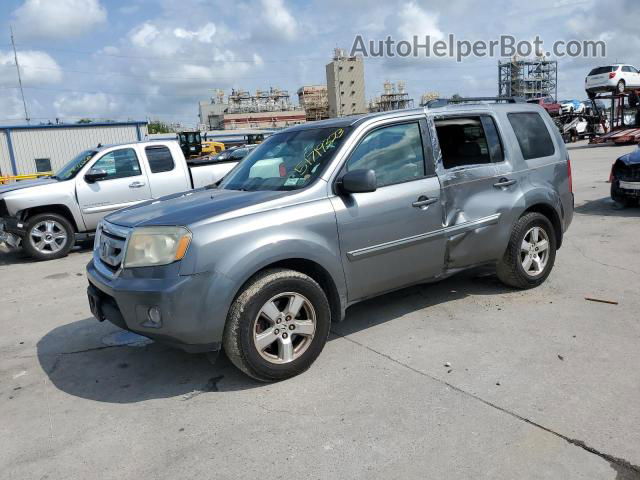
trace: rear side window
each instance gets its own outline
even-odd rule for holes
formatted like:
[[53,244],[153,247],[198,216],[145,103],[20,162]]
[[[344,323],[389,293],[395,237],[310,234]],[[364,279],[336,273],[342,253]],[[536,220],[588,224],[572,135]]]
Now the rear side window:
[[499,135],[492,117],[486,116],[474,116],[472,117],[453,117],[435,121],[436,129],[443,159],[443,165],[445,169],[475,165],[489,164],[493,162],[502,162],[504,157]]
[[507,115],[517,138],[522,152],[523,158],[526,160],[550,156],[555,153],[555,148],[547,127],[541,116],[537,112],[525,113],[512,113]]
[[359,169],[371,169],[375,171],[378,187],[414,180],[425,176],[425,167],[420,128],[419,123],[409,123],[379,128],[369,133],[352,153],[346,165],[347,172]]
[[176,167],[170,151],[166,146],[154,146],[152,147],[146,147],[145,151],[149,164],[152,173],[158,173],[172,171]]
[[597,75],[616,71],[617,67],[611,66],[608,66],[604,67],[598,67],[593,69],[589,74],[589,76],[593,75]]

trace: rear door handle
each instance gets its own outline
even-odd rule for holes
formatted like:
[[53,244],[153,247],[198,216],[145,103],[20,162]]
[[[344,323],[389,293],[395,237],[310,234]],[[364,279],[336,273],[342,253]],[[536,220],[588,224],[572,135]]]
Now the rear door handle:
[[143,182],[139,182],[137,181],[130,184],[129,183],[129,188],[141,188],[145,186],[145,183]]
[[418,208],[423,208],[427,207],[432,204],[436,203],[438,200],[437,198],[433,198],[429,199],[428,197],[424,196],[420,196],[416,201],[412,203],[412,206]]
[[517,180],[510,180],[506,178],[501,178],[498,182],[493,185],[496,188],[506,187],[511,186],[517,183]]

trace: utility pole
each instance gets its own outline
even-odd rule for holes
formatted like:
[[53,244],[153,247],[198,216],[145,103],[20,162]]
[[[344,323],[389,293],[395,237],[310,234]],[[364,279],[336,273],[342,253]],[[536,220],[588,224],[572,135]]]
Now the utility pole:
[[14,54],[15,64],[16,66],[19,85],[25,115],[25,119],[28,125],[30,123],[30,119],[28,113],[25,98],[22,84],[21,77],[20,69],[18,59],[14,38],[12,26],[10,26],[11,40],[12,45]]

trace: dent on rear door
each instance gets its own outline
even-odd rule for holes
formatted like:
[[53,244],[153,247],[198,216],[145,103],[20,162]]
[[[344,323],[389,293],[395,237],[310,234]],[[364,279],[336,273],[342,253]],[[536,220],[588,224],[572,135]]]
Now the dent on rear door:
[[[497,247],[495,239],[500,221],[501,204],[505,201],[498,189],[492,185],[497,182],[498,173],[494,163],[449,170],[445,169],[434,120],[447,118],[443,116],[429,116],[428,121],[433,140],[433,149],[436,160],[436,171],[442,186],[442,201],[445,212],[444,226],[446,239],[446,250],[445,265],[447,269],[456,269],[493,260],[498,256],[503,247]],[[476,113],[469,113],[469,117],[480,116]]]

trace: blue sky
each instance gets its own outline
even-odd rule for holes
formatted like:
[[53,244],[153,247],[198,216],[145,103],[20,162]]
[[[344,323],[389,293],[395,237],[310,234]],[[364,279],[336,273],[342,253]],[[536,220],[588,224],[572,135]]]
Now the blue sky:
[[[534,3],[499,0],[406,0],[381,2],[364,0],[247,0],[233,1],[177,0],[3,0],[0,9],[0,123],[22,123],[24,117],[10,43],[9,26],[13,24],[29,112],[34,122],[54,120],[74,121],[82,117],[122,120],[152,118],[194,125],[197,121],[197,101],[210,97],[216,87],[229,91],[232,86],[252,90],[274,86],[290,90],[292,96],[301,85],[325,83],[325,67],[335,47],[350,48],[357,33],[374,40],[390,35],[398,39],[429,35],[435,37],[451,34],[470,40],[490,40],[507,33],[526,40],[540,35],[548,45],[557,40],[607,40],[607,59],[562,59],[559,63],[559,98],[584,98],[583,84],[585,75],[594,65],[617,61],[639,65],[640,37],[637,26],[640,4],[637,0],[609,0],[605,5],[595,0],[538,0]],[[369,58],[365,60],[367,99],[380,94],[384,80],[404,80],[416,103],[423,92],[437,92],[444,97],[456,93],[472,97],[497,94],[497,58],[469,59],[460,64],[450,60]],[[526,5],[536,5],[532,12]]]

